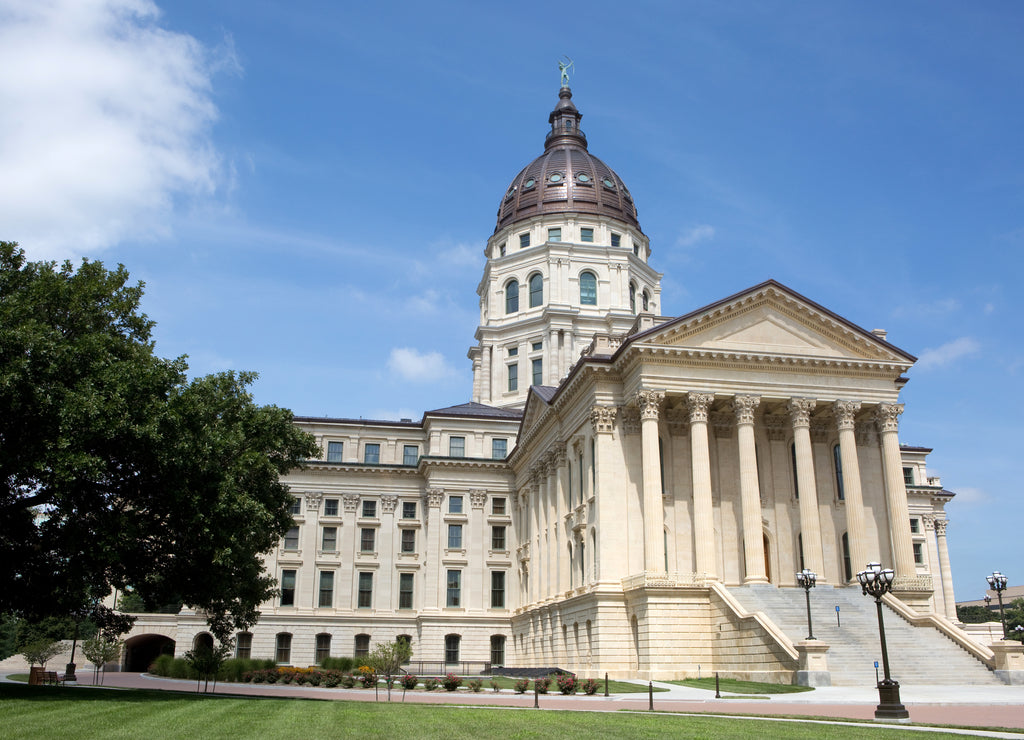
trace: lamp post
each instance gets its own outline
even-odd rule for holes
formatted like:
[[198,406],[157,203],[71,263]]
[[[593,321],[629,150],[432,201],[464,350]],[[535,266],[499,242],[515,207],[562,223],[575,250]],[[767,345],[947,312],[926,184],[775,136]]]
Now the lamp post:
[[879,704],[876,708],[875,719],[909,719],[909,713],[901,702],[899,692],[899,683],[891,678],[888,659],[883,619],[881,597],[891,590],[894,573],[893,569],[882,569],[881,563],[872,562],[867,565],[865,570],[858,573],[857,578],[862,588],[862,594],[875,597],[879,628],[884,675],[884,679],[877,683],[879,694]]
[[1019,624],[1014,628],[1014,632],[1018,640],[1022,641],[1022,645],[1024,645],[1024,626]]
[[995,570],[991,575],[986,577],[986,579],[991,589],[996,591],[998,600],[1004,640],[1007,636],[1007,632],[1002,595],[1003,590],[1007,588],[1007,576]]
[[811,588],[814,588],[816,584],[816,574],[810,570],[806,568],[796,574],[797,584],[805,590],[808,627],[808,640],[812,640],[816,639],[813,634],[809,594]]

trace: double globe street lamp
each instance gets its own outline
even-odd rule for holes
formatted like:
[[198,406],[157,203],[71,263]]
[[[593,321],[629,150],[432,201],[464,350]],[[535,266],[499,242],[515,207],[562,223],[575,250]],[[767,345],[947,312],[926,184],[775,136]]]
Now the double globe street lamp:
[[1006,589],[1008,580],[1007,576],[995,570],[991,575],[987,576],[986,579],[991,589],[995,590],[997,594],[1003,634],[1003,639],[1007,638],[1007,632],[1002,594],[1002,592]]
[[813,635],[811,612],[809,595],[810,589],[815,587],[816,583],[816,574],[810,570],[806,568],[796,574],[796,578],[797,584],[805,590],[808,627],[808,640],[812,640],[816,639]]
[[890,592],[895,574],[892,569],[883,569],[880,563],[873,562],[867,564],[866,569],[857,574],[857,578],[862,588],[862,594],[873,596],[876,602],[884,675],[884,679],[878,682],[879,702],[875,712],[876,719],[909,719],[909,713],[900,700],[899,683],[891,678],[888,659],[882,611],[882,596]]

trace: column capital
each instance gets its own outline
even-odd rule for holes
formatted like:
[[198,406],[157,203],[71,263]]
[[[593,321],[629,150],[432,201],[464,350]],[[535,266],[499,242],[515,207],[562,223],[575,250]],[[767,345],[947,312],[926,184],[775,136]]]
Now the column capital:
[[386,494],[381,496],[381,507],[383,513],[394,513],[398,500],[398,496],[393,494]]
[[875,414],[875,420],[878,426],[880,432],[897,432],[899,424],[899,416],[904,412],[904,404],[896,404],[882,403],[877,406]]
[[946,534],[946,529],[948,525],[949,521],[946,519],[934,518],[934,525],[935,531],[937,536],[944,537]]
[[665,397],[664,391],[648,390],[641,390],[636,392],[636,399],[637,405],[640,411],[641,420],[657,420],[659,415],[659,408]]
[[481,489],[470,489],[469,494],[472,509],[483,509],[486,501],[487,495],[486,491]]
[[560,467],[566,465],[568,461],[567,446],[566,441],[558,441],[552,447],[552,451],[555,462],[556,465]]
[[732,403],[732,407],[735,413],[737,425],[753,425],[755,413],[760,403],[760,397],[751,395],[738,395],[733,398]]
[[591,413],[591,425],[595,434],[604,433],[612,433],[617,409],[610,406],[593,406]]
[[710,393],[691,392],[687,394],[687,403],[690,413],[690,420],[691,424],[697,422],[708,423],[708,411],[714,400],[714,395]]
[[429,508],[439,508],[441,507],[444,495],[444,488],[428,488],[425,493],[424,497]]
[[787,407],[789,412],[792,424],[794,428],[810,428],[810,412],[817,406],[817,401],[813,399],[803,398],[791,398]]
[[861,410],[861,401],[838,400],[833,403],[833,409],[838,430],[855,430],[855,415]]
[[358,494],[351,493],[343,494],[343,507],[346,512],[355,512],[360,498]]
[[305,501],[307,509],[318,510],[322,496],[322,492],[310,492],[305,495]]

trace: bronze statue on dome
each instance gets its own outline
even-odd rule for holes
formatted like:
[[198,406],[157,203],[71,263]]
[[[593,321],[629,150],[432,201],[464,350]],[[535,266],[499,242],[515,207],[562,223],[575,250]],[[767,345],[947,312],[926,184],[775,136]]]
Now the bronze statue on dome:
[[563,58],[569,62],[558,61],[558,65],[561,77],[561,87],[565,88],[569,86],[569,72],[574,68],[574,62],[567,55]]

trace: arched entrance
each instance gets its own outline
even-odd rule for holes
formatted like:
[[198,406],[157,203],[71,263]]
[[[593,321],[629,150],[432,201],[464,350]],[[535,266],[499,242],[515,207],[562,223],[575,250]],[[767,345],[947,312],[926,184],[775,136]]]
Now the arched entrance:
[[175,650],[175,641],[165,635],[155,634],[143,634],[128,639],[125,644],[124,653],[123,670],[133,672],[143,672],[148,670],[150,665],[154,662],[159,655],[164,654],[173,655]]
[[770,542],[767,533],[763,533],[763,544],[764,564],[765,574],[770,584],[774,582],[772,577],[770,551]]
[[206,648],[212,650],[214,645],[214,640],[211,634],[204,632],[196,635],[193,641],[192,649],[194,650],[200,648],[201,646]]

